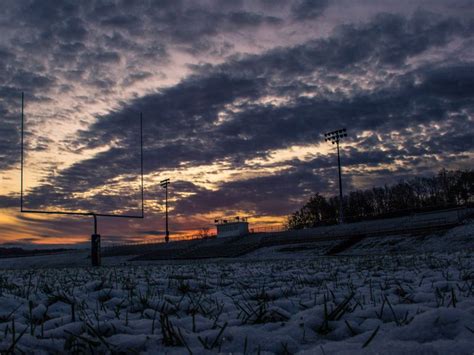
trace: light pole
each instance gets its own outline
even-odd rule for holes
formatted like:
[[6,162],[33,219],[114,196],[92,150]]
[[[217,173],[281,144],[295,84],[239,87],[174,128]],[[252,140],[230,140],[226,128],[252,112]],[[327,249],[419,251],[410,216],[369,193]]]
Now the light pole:
[[343,202],[342,183],[341,170],[340,155],[339,142],[343,137],[347,137],[346,128],[326,133],[325,134],[325,142],[331,142],[332,144],[336,144],[337,148],[338,167],[339,177],[339,222],[340,224],[344,223],[343,208]]
[[170,183],[170,178],[163,180],[160,182],[161,188],[162,186],[165,190],[165,209],[166,227],[165,242],[168,243],[169,241],[169,234],[168,213],[168,186]]

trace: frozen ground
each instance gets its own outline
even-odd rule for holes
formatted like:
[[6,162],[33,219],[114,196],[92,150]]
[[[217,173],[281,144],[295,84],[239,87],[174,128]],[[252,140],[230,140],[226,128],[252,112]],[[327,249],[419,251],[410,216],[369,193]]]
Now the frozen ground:
[[474,274],[473,241],[474,226],[472,222],[446,232],[419,237],[395,236],[379,238],[367,238],[344,252],[348,256],[322,257],[326,252],[341,241],[287,245],[259,249],[239,259],[142,263],[129,263],[130,256],[103,258],[104,267],[97,269],[88,268],[90,261],[87,250],[61,254],[0,260],[0,352],[54,353],[69,352],[103,353],[126,352],[157,353],[275,353],[338,354],[369,353],[472,354],[474,347]]
[[471,252],[457,252],[396,256],[368,256],[321,258],[301,258],[259,261],[201,262],[144,266],[114,266],[97,269],[85,268],[51,268],[32,270],[0,270],[0,350],[21,352],[89,352],[198,353],[296,353],[319,354],[346,353],[472,354],[474,346],[474,259]]
[[[71,251],[50,255],[30,256],[26,257],[8,258],[4,258],[0,259],[0,268],[17,269],[32,269],[53,267],[57,268],[60,267],[85,267],[90,265],[91,263],[89,250],[79,250],[75,251]],[[102,263],[107,266],[123,264],[130,256],[120,257],[103,258]]]
[[241,258],[248,260],[275,259],[294,259],[295,257],[302,258],[311,258],[323,256],[333,247],[341,242],[341,240],[335,240],[331,241],[325,241],[314,243],[306,243],[283,245],[261,248],[245,255]]
[[469,224],[461,225],[444,232],[433,233],[422,236],[394,236],[382,238],[366,238],[342,254],[348,255],[363,254],[410,253],[446,251],[474,250],[474,223],[467,223]]
[[[445,251],[453,252],[460,251],[474,251],[474,222],[471,221],[446,231],[436,232],[420,236],[406,235],[402,235],[371,237],[364,239],[350,248],[340,253],[343,255],[375,255],[398,254],[413,254],[430,252]],[[328,240],[323,242],[288,245],[281,245],[263,248],[254,251],[242,257],[248,260],[295,258],[312,258],[324,255],[333,247],[341,242],[341,240]]]

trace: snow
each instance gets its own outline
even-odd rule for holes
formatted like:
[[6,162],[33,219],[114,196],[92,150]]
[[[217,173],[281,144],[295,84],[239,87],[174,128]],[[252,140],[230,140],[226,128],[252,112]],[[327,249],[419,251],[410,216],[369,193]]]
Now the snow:
[[[464,250],[474,250],[474,245],[473,241],[474,235],[474,224],[471,220],[466,223],[447,230],[418,235],[405,234],[386,236],[382,234],[369,237],[364,239],[339,255],[379,255],[404,253],[422,253],[442,251],[448,251],[452,252]],[[341,240],[327,240],[319,242],[305,243],[290,245],[281,245],[263,248],[254,251],[244,256],[244,258],[250,260],[273,259],[312,258],[326,255],[329,250],[341,242]]]
[[[11,258],[6,258],[0,259],[0,268],[17,269],[32,269],[52,267],[88,267],[91,263],[89,250],[75,250],[73,251],[69,251],[52,255],[45,255]],[[124,264],[131,256],[110,257],[102,259],[102,263],[107,266]]]
[[472,354],[474,347],[474,274],[473,242],[474,225],[473,221],[446,231],[416,237],[403,235],[364,239],[335,258],[324,255],[341,240],[278,246],[256,250],[241,258],[180,261],[131,262],[132,256],[106,257],[102,268],[91,268],[87,250],[44,256],[4,259],[0,262],[0,352],[54,353],[73,352],[105,353],[126,352],[183,354],[188,352],[197,353],[278,354],[289,353],[312,354]]
[[402,235],[377,238],[367,238],[358,243],[348,251],[343,253],[345,255],[368,254],[403,253],[410,253],[446,251],[473,250],[474,246],[473,240],[474,236],[474,223],[467,223],[455,227],[443,232],[436,232],[428,234],[414,236],[410,235]]
[[450,253],[430,253],[406,255],[331,257],[310,257],[259,261],[242,259],[224,262],[216,261],[145,265],[107,266],[97,269],[85,267],[29,269],[3,269],[0,273],[0,334],[4,335],[0,343],[0,351],[11,350],[40,353],[84,351],[97,352],[188,353],[283,353],[320,354],[389,353],[441,353],[471,354],[474,347],[474,259],[468,250]]

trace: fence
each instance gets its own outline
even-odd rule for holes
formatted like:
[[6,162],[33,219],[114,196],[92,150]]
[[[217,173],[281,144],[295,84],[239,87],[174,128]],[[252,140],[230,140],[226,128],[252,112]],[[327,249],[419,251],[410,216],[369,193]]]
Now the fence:
[[[417,228],[421,229],[434,228],[444,225],[452,225],[458,223],[464,219],[474,215],[474,207],[458,207],[445,210],[434,210],[408,214],[403,217],[367,220],[340,225],[336,224],[330,224],[294,230],[288,230],[285,225],[274,225],[251,228],[249,233],[254,234],[267,233],[270,237],[276,235],[292,235],[299,234],[304,235],[317,233],[320,236],[349,235],[370,231],[369,233],[382,233]],[[139,242],[127,243],[105,246],[104,249],[135,247],[145,245],[153,246],[165,243],[164,237],[159,239],[144,240]],[[171,237],[170,243],[187,241],[213,239],[217,238],[215,234],[204,236],[200,234],[180,236]]]
[[[123,243],[119,243],[107,245],[103,246],[103,249],[107,250],[108,249],[132,247],[147,245],[149,246],[165,244],[166,242],[164,238],[159,238],[147,239],[140,241]],[[216,237],[215,233],[207,236],[196,235],[186,236],[179,236],[171,237],[169,243],[188,241],[198,240],[203,239],[212,239]]]
[[286,231],[287,229],[285,225],[274,225],[270,226],[263,226],[259,227],[251,228],[249,230],[251,234],[256,233],[264,233],[279,232]]

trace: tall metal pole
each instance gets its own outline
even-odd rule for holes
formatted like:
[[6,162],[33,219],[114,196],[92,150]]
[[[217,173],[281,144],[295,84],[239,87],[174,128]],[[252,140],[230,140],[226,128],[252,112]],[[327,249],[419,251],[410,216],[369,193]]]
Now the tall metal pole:
[[141,167],[140,165],[141,173],[141,196],[142,204],[141,202],[142,208],[141,209],[142,217],[144,217],[144,165],[143,160],[144,162],[143,155],[143,120],[142,113],[140,113],[140,153]]
[[165,234],[165,242],[168,243],[169,241],[169,237],[170,233],[169,231],[168,212],[168,187],[170,183],[170,178],[163,180],[160,182],[160,186],[165,189],[165,225],[166,229]]
[[24,156],[24,94],[22,91],[21,100],[21,186],[20,207],[21,207],[20,211],[23,212],[23,176]]
[[94,232],[91,236],[91,263],[93,267],[96,267],[101,265],[101,238],[100,234],[97,233],[97,216],[94,212],[92,214],[94,221]]
[[340,150],[339,143],[342,138],[347,137],[347,133],[346,128],[330,132],[324,134],[325,138],[325,141],[334,144],[336,144],[337,148],[338,171],[339,189],[339,222],[340,224],[344,223],[343,203],[342,180],[341,165],[340,154]]
[[339,222],[340,224],[344,223],[343,208],[343,197],[342,186],[341,167],[340,155],[339,144],[339,140],[336,141],[337,147],[338,166],[339,182]]
[[165,190],[166,197],[165,198],[165,207],[166,225],[166,233],[165,240],[167,244],[169,241],[169,231],[168,214],[168,185],[166,185]]

